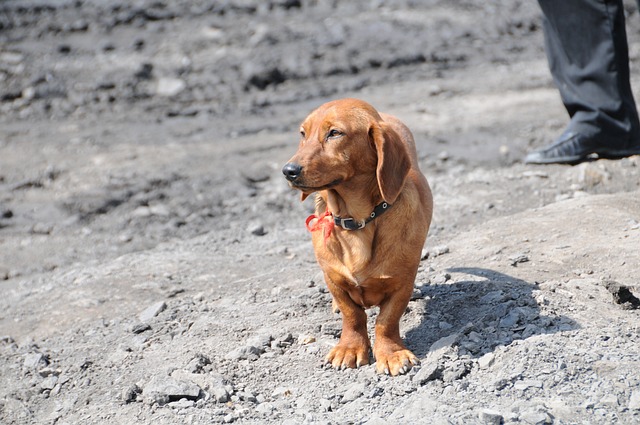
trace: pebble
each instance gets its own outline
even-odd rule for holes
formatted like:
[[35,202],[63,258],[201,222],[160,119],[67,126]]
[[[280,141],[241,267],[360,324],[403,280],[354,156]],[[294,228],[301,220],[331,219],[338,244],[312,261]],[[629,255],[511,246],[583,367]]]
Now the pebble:
[[31,230],[32,234],[46,235],[50,235],[53,230],[53,226],[49,224],[41,223],[39,222],[34,225]]
[[312,344],[310,343],[316,342],[316,338],[315,337],[311,335],[301,334],[298,338],[298,344],[303,345]]
[[273,392],[271,395],[272,399],[276,399],[284,397],[288,397],[292,395],[292,391],[290,388],[286,387],[277,387]]
[[330,412],[332,409],[332,404],[330,400],[324,398],[320,400],[320,405],[321,409],[325,412]]
[[423,298],[423,294],[420,288],[415,288],[414,286],[413,292],[411,296],[410,300],[413,301]]
[[266,333],[264,334],[259,334],[254,336],[247,340],[247,345],[255,347],[264,351],[268,346],[269,348],[273,339],[271,334]]
[[438,362],[431,362],[427,363],[424,361],[420,368],[413,377],[414,382],[419,385],[423,385],[430,381],[437,379],[439,372],[439,367]]
[[146,400],[151,403],[156,403],[160,405],[166,404],[172,401],[177,401],[183,398],[193,400],[198,399],[201,389],[196,385],[189,382],[178,381],[170,377],[156,376],[151,379],[144,387],[143,394]]
[[518,324],[521,319],[521,315],[519,310],[515,309],[513,309],[504,317],[500,320],[499,325],[502,328],[512,328],[516,325]]
[[41,389],[44,390],[51,390],[55,387],[58,382],[58,377],[54,375],[51,375],[43,380],[40,385]]
[[182,398],[180,400],[168,403],[168,406],[172,408],[179,409],[190,408],[195,406],[195,401]]
[[610,408],[616,408],[619,406],[619,402],[618,397],[614,394],[607,394],[600,399],[598,405],[603,407]]
[[495,354],[490,352],[485,354],[478,359],[478,366],[482,369],[486,369],[490,367],[494,364],[495,360]]
[[538,425],[553,424],[553,418],[545,411],[535,410],[531,410],[523,413],[519,416],[520,421],[526,424],[534,425]]
[[210,365],[212,361],[208,357],[200,354],[198,354],[187,364],[186,370],[194,374],[198,373],[202,373],[205,366]]
[[611,176],[604,166],[584,162],[577,167],[577,181],[586,188],[592,188],[604,182],[610,181]]
[[448,273],[441,273],[434,277],[432,281],[432,283],[436,285],[440,285],[444,284],[451,279],[451,275]]
[[247,231],[252,234],[256,236],[263,236],[267,234],[267,232],[264,227],[264,226],[261,222],[255,221],[250,223],[247,227]]
[[501,290],[495,290],[497,291],[493,291],[489,292],[480,298],[480,303],[483,304],[495,304],[504,301],[505,297],[504,292]]
[[240,347],[226,354],[225,358],[229,360],[242,360],[247,359],[254,360],[258,358],[263,351],[255,346],[248,345],[246,346]]
[[457,361],[445,369],[442,374],[442,378],[444,382],[452,382],[460,379],[465,376],[470,372],[471,368],[470,362],[466,361]]
[[514,388],[518,390],[526,390],[530,388],[542,388],[543,386],[543,382],[539,380],[522,380],[514,383]]
[[242,175],[246,179],[249,184],[259,183],[264,182],[269,180],[271,176],[271,168],[262,164],[250,166],[240,171]]
[[450,252],[450,250],[448,246],[444,245],[439,245],[441,246],[436,246],[431,248],[427,250],[423,250],[421,258],[421,260],[424,260],[430,258],[434,258]]
[[365,383],[354,383],[348,387],[341,399],[341,403],[347,403],[356,400],[364,394],[365,387]]
[[523,263],[528,262],[530,261],[529,257],[525,254],[519,253],[520,254],[516,254],[509,257],[510,265],[514,267],[517,267],[517,265]]
[[446,354],[452,352],[454,345],[458,343],[462,334],[456,333],[450,335],[446,337],[441,338],[435,342],[430,346],[429,352],[427,356],[426,362],[429,363],[439,362]]
[[183,91],[186,87],[186,83],[181,79],[175,78],[163,77],[158,79],[156,89],[156,94],[160,96],[171,97],[176,95]]
[[212,397],[217,403],[225,403],[229,401],[230,397],[229,391],[227,390],[226,386],[222,385],[221,383],[210,388],[209,390]]
[[484,409],[479,412],[479,418],[482,423],[488,425],[500,425],[504,423],[504,418],[499,412],[492,410]]
[[124,389],[122,392],[122,399],[125,403],[129,403],[137,401],[137,399],[138,395],[142,394],[142,390],[138,385],[134,384],[132,384]]
[[138,317],[141,322],[146,322],[157,316],[159,314],[166,309],[167,305],[164,301],[160,301],[150,306],[140,313]]
[[25,355],[23,366],[26,368],[31,369],[35,368],[39,366],[47,366],[48,362],[45,357],[42,353],[30,353]]
[[131,332],[135,334],[139,334],[147,330],[151,329],[151,327],[149,324],[145,323],[138,323],[134,325],[133,325],[131,329]]
[[628,405],[629,410],[640,410],[640,390],[633,390],[630,397]]
[[255,409],[257,411],[264,414],[269,414],[275,410],[275,408],[272,403],[266,402],[265,403],[261,403],[256,406]]

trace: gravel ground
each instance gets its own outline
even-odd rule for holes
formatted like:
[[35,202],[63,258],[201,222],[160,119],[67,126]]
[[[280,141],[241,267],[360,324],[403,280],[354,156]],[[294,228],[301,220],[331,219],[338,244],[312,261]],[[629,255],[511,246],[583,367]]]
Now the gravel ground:
[[[519,161],[526,150],[543,145],[562,130],[567,118],[550,78],[544,56],[537,3],[521,1],[366,1],[336,2],[272,0],[98,2],[94,0],[6,0],[0,4],[0,293],[0,424],[340,423],[369,424],[583,424],[640,423],[640,282],[640,157],[570,166],[526,166]],[[434,191],[435,213],[411,301],[401,322],[403,336],[422,364],[401,377],[378,376],[373,366],[338,372],[323,365],[323,357],[340,336],[340,316],[331,312],[331,302],[303,223],[313,202],[298,203],[279,170],[296,149],[298,124],[315,106],[336,97],[359,97],[405,121],[416,135],[421,166]],[[627,4],[632,71],[640,63],[640,20],[634,1]],[[378,311],[368,312],[372,324]]]

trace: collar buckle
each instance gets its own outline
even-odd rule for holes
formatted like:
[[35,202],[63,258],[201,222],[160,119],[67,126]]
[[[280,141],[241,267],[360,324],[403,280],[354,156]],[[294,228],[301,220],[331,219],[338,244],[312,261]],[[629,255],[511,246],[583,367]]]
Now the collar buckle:
[[357,221],[353,218],[342,218],[338,216],[333,216],[335,224],[341,227],[346,230],[360,230],[364,228],[370,222],[387,210],[391,205],[385,202],[383,202],[376,206],[370,215],[367,219],[361,221]]

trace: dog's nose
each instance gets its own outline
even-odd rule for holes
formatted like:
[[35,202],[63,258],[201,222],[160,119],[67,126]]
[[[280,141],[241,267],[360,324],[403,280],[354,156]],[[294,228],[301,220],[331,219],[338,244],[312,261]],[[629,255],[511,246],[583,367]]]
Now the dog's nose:
[[290,163],[285,164],[283,168],[282,167],[282,171],[286,179],[292,182],[296,180],[300,175],[302,171],[302,167],[299,164],[290,162]]

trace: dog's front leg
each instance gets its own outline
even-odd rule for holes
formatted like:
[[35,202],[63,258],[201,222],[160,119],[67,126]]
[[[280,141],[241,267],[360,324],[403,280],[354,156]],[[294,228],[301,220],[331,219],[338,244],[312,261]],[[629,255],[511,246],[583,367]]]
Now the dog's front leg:
[[342,319],[343,323],[341,336],[337,345],[331,349],[325,360],[335,368],[356,368],[369,363],[369,356],[370,344],[367,331],[367,318],[366,313],[363,307],[356,304],[346,291],[332,281],[329,277],[325,275],[325,279],[334,301],[334,305],[337,306],[342,315]]
[[391,293],[380,305],[380,312],[376,321],[375,333],[374,354],[376,361],[376,371],[379,373],[385,373],[395,376],[402,373],[406,373],[413,365],[417,365],[419,361],[415,355],[405,347],[400,336],[399,325],[400,319],[404,312],[408,304],[413,289],[413,285],[402,285],[399,289]]

